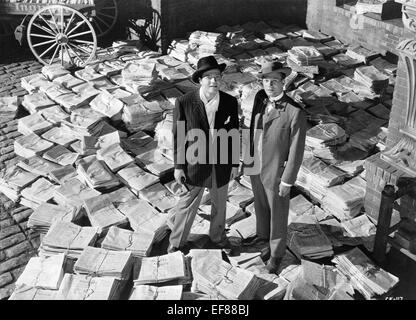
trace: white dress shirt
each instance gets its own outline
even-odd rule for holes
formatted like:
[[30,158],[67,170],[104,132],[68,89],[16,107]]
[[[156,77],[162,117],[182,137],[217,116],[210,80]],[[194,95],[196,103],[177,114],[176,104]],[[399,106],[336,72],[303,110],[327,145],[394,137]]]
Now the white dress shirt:
[[[219,105],[219,92],[210,100],[208,102],[208,100],[202,90],[202,89],[199,90],[200,98],[204,104],[207,116],[210,129],[214,128],[215,120],[215,115],[218,109]],[[211,129],[211,134],[212,134],[212,130]]]

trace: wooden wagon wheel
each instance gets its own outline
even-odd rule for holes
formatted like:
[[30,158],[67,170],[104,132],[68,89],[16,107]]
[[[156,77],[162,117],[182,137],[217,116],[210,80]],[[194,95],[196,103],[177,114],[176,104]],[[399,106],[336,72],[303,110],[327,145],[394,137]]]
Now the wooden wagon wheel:
[[97,38],[94,30],[91,24],[83,14],[76,10],[70,7],[62,5],[51,5],[43,8],[35,13],[29,22],[27,30],[27,38],[30,49],[38,60],[44,64],[52,64],[60,61],[62,65],[70,65],[83,66],[94,58],[97,47]]
[[151,48],[155,48],[158,47],[161,40],[161,20],[159,12],[153,9],[152,8],[152,12],[151,17],[150,17],[146,19],[145,30],[145,41],[147,45]]
[[100,37],[106,35],[114,26],[117,20],[118,16],[118,8],[116,0],[95,0],[95,15],[92,15],[88,18],[96,31],[97,36]]

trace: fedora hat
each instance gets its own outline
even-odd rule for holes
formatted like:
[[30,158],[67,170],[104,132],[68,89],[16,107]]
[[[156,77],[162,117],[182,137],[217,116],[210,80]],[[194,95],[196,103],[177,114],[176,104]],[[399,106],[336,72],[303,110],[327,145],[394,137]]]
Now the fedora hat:
[[202,76],[203,73],[209,70],[215,69],[219,69],[221,73],[222,72],[224,71],[226,67],[225,63],[218,64],[218,63],[214,56],[208,56],[199,59],[197,65],[197,70],[193,73],[192,78],[192,80],[196,83],[198,83],[198,79]]
[[260,79],[266,78],[264,77],[269,76],[279,73],[280,73],[285,77],[291,73],[291,69],[287,67],[283,67],[282,63],[281,63],[277,61],[272,61],[274,62],[268,62],[262,65],[260,72],[256,76]]

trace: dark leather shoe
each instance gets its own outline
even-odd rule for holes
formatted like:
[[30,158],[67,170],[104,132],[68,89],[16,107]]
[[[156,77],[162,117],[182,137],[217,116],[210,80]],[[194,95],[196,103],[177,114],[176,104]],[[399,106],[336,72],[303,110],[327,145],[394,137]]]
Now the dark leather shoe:
[[282,258],[280,257],[270,257],[266,265],[266,269],[270,272],[268,273],[275,273],[277,272],[280,265],[282,261]]

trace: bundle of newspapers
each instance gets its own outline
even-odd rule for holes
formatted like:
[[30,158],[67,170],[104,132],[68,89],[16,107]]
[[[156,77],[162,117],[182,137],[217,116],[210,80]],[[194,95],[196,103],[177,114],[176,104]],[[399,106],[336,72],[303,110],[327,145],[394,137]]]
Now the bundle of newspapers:
[[378,70],[374,66],[370,65],[371,66],[365,66],[356,68],[354,74],[354,80],[355,80],[362,84],[366,87],[372,92],[379,94],[387,87],[389,83],[389,77]]
[[326,193],[328,187],[336,185],[342,183],[348,174],[333,165],[329,165],[317,158],[313,156],[310,157],[306,157],[303,161],[297,177],[296,184],[303,189],[309,192],[318,200],[322,200]]
[[62,253],[57,255],[49,257],[32,257],[27,264],[24,270],[15,283],[16,287],[26,286],[29,287],[42,289],[55,290],[59,289],[62,280],[64,275],[64,267],[66,258],[64,253]]
[[106,164],[102,161],[97,159],[96,155],[92,155],[83,158],[78,161],[77,166],[77,172],[81,180],[85,182],[89,186],[94,189],[98,188],[101,189],[110,189],[120,184],[120,182],[117,178],[108,168]]
[[42,203],[35,209],[31,215],[28,220],[28,227],[38,232],[46,234],[53,223],[57,221],[75,222],[79,219],[82,214],[81,210],[75,207],[69,206],[65,206],[48,203]]
[[366,181],[359,176],[357,176],[343,184],[334,186],[328,188],[325,197],[323,198],[322,205],[323,209],[337,217],[341,221],[353,218],[359,214],[364,204],[364,200],[366,192]]
[[74,272],[77,274],[82,274],[91,275],[99,277],[114,277],[121,280],[127,280],[130,278],[133,265],[132,252],[128,251],[115,251],[92,247],[89,246],[84,249],[74,266]]
[[178,201],[177,197],[174,195],[165,187],[160,183],[156,183],[142,190],[139,193],[140,198],[141,198],[152,204],[155,208],[157,208],[162,212],[167,212],[174,207],[175,207]]
[[347,138],[345,131],[340,126],[335,123],[325,123],[323,124],[319,124],[313,127],[307,131],[306,138],[306,145],[310,147],[319,149],[323,147],[332,146],[344,143]]
[[66,273],[59,289],[55,296],[55,300],[118,300],[124,287],[124,282],[114,277],[96,277],[87,275],[73,274]]
[[359,248],[355,248],[345,253],[345,254],[336,255],[332,261],[336,264],[337,269],[343,274],[350,279],[352,285],[357,290],[368,300],[372,299],[377,296],[380,296],[386,293],[390,290],[397,284],[399,280],[397,277],[375,265],[373,263]]
[[298,271],[296,276],[290,281],[285,295],[284,300],[353,300],[352,295],[354,294],[354,290],[349,281],[344,275],[340,274],[334,266],[326,265],[322,265],[306,260],[301,260],[300,270]]
[[[166,235],[168,230],[166,224],[167,216],[159,212],[146,201],[142,199],[133,199],[119,206],[118,209],[128,220],[132,229],[136,232],[143,232],[153,235],[153,242],[160,242]],[[155,203],[151,202],[153,206]]]
[[172,131],[173,125],[173,114],[171,113],[167,113],[165,117],[162,121],[158,123],[155,129],[155,138],[158,142],[158,147],[162,149],[173,150],[173,135]]
[[132,253],[132,256],[140,258],[144,257],[148,257],[152,248],[153,242],[154,234],[143,229],[138,232],[128,230],[119,228],[114,226],[111,226],[101,245],[103,249],[119,251],[123,251],[127,250]]
[[97,229],[100,234],[104,233],[112,226],[125,226],[128,222],[128,218],[117,209],[107,194],[102,195],[84,200],[84,206],[86,210],[89,220],[92,226],[97,228]]
[[220,49],[225,39],[224,35],[221,33],[208,32],[200,31],[195,31],[190,34],[189,38],[189,42],[190,46],[196,46],[200,57],[205,56],[211,55],[215,53],[219,52]]
[[187,55],[190,50],[189,44],[189,40],[181,39],[173,39],[168,49],[167,53],[172,57],[180,61],[185,62],[187,61]]
[[334,254],[333,248],[331,242],[322,230],[317,222],[314,224],[308,224],[293,222],[288,227],[288,246],[295,255],[299,258],[303,257],[310,259],[318,259],[331,256]]
[[144,285],[134,285],[131,294],[130,292],[129,300],[181,300],[183,289],[183,285],[158,286]]
[[205,253],[203,254],[193,255],[191,263],[193,276],[192,291],[205,293],[211,296],[217,297],[219,299],[244,300],[252,300],[258,287],[259,280],[254,273],[240,268],[235,267],[224,261],[215,254],[209,254]]
[[69,258],[77,259],[86,247],[94,245],[98,234],[98,229],[94,227],[82,227],[70,222],[58,221],[53,224],[43,239],[39,249],[40,256],[49,256],[61,253],[66,253]]
[[55,190],[59,187],[55,185],[48,180],[42,177],[37,180],[29,186],[22,190],[21,193],[22,198],[21,201],[24,199],[27,200],[37,206],[44,202],[51,200],[54,196]]
[[13,96],[11,97],[0,97],[0,117],[3,119],[13,119],[16,117],[19,103],[18,98],[17,96]]
[[25,95],[23,99],[22,104],[31,114],[33,114],[45,108],[50,107],[56,104],[55,101],[51,100],[45,93],[41,92]]
[[171,284],[177,284],[175,285],[190,283],[191,281],[191,275],[190,266],[185,257],[181,251],[176,251],[176,252],[154,257],[146,257],[142,259],[139,273],[137,279],[134,280],[134,285],[147,285],[164,283],[165,285]]
[[163,116],[163,110],[157,101],[150,102],[146,100],[140,95],[134,93],[134,95],[120,99],[126,104],[123,110],[122,119],[125,124],[127,129],[131,132],[137,132],[143,130],[150,130],[155,128],[157,122],[161,121]]
[[288,58],[297,64],[301,66],[306,66],[315,64],[315,63],[323,60],[323,56],[322,55],[315,47],[311,46],[294,46],[296,47],[292,47],[292,49],[288,50]]
[[81,207],[83,203],[83,200],[91,198],[102,194],[94,189],[93,189],[88,186],[75,176],[63,182],[60,187],[56,190],[54,195],[54,199],[58,204],[67,205],[71,205],[77,207]]
[[133,93],[145,93],[151,91],[156,80],[158,75],[156,68],[156,64],[145,59],[136,62],[131,62],[127,63],[121,73],[122,78],[124,86],[127,90]]
[[0,192],[4,193],[8,198],[16,202],[19,198],[21,194],[22,189],[29,185],[37,179],[38,179],[39,175],[24,170],[19,167],[15,166],[11,166],[0,171]]
[[170,153],[166,154],[164,149],[157,148],[148,151],[136,157],[136,163],[143,168],[149,171],[155,175],[159,177],[164,175],[170,172],[174,169],[174,165],[173,160],[168,157]]

